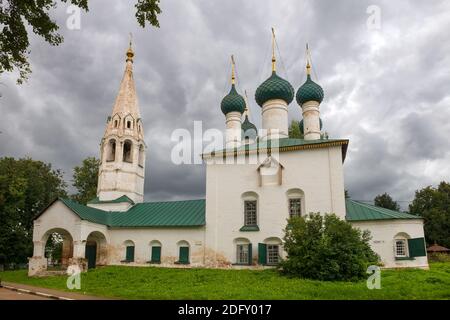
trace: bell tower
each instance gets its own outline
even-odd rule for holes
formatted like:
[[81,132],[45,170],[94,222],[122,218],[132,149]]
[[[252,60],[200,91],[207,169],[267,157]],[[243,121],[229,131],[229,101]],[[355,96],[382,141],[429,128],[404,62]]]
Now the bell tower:
[[136,203],[142,202],[144,194],[145,156],[146,146],[144,140],[144,133],[133,76],[133,63],[134,53],[132,48],[131,40],[129,47],[126,53],[126,66],[117,97],[114,104],[112,114],[108,117],[105,132],[100,145],[101,163],[99,170],[99,174],[97,194],[99,202],[108,201],[117,199],[125,195]]

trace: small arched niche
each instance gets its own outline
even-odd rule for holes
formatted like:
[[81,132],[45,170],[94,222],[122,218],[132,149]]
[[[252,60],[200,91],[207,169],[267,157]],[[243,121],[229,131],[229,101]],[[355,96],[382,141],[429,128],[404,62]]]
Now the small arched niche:
[[115,161],[116,151],[116,143],[115,139],[110,139],[106,145],[106,151],[105,149],[106,155],[106,160],[107,162],[111,162]]

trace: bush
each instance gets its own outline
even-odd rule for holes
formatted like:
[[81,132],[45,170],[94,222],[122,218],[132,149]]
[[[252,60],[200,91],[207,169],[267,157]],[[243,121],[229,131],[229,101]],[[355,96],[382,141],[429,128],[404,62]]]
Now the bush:
[[303,278],[333,281],[353,281],[367,277],[366,269],[369,265],[378,263],[379,258],[372,250],[369,244],[370,234],[367,230],[363,232],[355,228],[349,223],[340,219],[334,214],[327,214],[323,216],[318,213],[313,213],[306,217],[293,217],[289,219],[285,230],[284,247],[287,253],[287,259],[280,263],[281,271],[286,274]]
[[450,254],[444,253],[430,253],[428,256],[429,261],[432,262],[450,262]]

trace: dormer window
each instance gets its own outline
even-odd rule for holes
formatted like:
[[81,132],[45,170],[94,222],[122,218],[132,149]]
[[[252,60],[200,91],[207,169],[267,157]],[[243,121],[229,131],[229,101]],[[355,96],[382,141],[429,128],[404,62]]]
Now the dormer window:
[[127,121],[127,128],[130,129],[131,129],[131,121]]
[[117,128],[118,126],[118,120],[114,120],[114,128]]

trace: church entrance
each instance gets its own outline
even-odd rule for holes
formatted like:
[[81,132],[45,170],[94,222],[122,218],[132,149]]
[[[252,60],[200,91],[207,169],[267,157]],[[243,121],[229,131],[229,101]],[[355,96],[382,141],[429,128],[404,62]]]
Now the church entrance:
[[88,269],[96,268],[96,266],[107,265],[107,245],[106,238],[104,234],[98,231],[95,231],[90,233],[86,239],[85,256],[86,261]]
[[87,261],[88,269],[90,269],[95,268],[96,264],[97,250],[97,244],[96,242],[86,243],[85,256],[85,257]]

